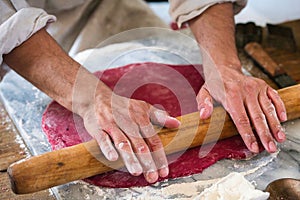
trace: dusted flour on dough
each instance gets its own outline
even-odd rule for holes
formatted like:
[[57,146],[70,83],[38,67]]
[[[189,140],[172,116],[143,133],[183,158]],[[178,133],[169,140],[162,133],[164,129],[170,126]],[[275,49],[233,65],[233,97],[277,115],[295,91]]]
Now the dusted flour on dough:
[[[198,70],[201,69],[201,66],[185,65],[170,65],[155,63],[143,63],[139,64],[133,64],[122,67],[107,70],[95,73],[98,77],[116,93],[127,97],[146,101],[153,105],[166,110],[170,115],[174,117],[197,111],[197,107],[195,98],[197,93],[204,82]],[[218,142],[205,158],[199,158],[199,148],[194,148],[186,151],[176,160],[169,165],[170,169],[169,176],[164,179],[180,177],[202,172],[206,168],[218,161],[225,158],[232,158],[239,159],[244,158],[251,153],[247,149],[239,135],[234,137]],[[84,128],[82,119],[61,106],[56,102],[52,102],[47,108],[43,115],[42,126],[52,146],[53,150],[59,149],[90,140],[91,137]],[[149,185],[142,175],[137,177],[133,176],[126,172],[116,170],[92,177],[84,180],[90,183],[100,186],[109,187],[121,187],[144,186]],[[169,155],[168,160],[174,160],[178,154]],[[160,177],[159,181],[164,180]]]

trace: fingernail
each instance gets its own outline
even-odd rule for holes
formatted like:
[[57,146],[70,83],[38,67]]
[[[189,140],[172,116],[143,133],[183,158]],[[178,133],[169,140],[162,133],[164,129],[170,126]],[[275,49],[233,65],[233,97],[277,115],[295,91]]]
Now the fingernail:
[[177,118],[176,118],[169,116],[168,117],[168,118],[177,122],[179,126],[181,123]]
[[282,112],[280,115],[281,121],[287,121],[287,117],[286,112]]
[[146,172],[146,178],[149,183],[153,183],[157,181],[158,179],[158,174],[155,170],[154,172],[152,171],[150,172]]
[[275,152],[277,149],[276,145],[275,144],[273,141],[270,141],[268,145],[270,153],[271,152]]
[[256,141],[252,143],[251,146],[251,150],[256,153],[260,152],[259,151],[258,143]]
[[142,172],[142,168],[140,164],[136,163],[134,165],[133,163],[129,169],[128,169],[130,174],[135,175],[133,176],[137,176],[141,174]]
[[202,107],[200,110],[200,117],[203,118],[204,116],[203,115],[205,111],[204,107],[203,109]]
[[281,131],[279,131],[278,134],[278,138],[281,140],[285,140],[285,133]]
[[159,168],[159,173],[160,177],[164,177],[168,176],[169,172],[169,168],[168,167],[164,167],[160,169]]

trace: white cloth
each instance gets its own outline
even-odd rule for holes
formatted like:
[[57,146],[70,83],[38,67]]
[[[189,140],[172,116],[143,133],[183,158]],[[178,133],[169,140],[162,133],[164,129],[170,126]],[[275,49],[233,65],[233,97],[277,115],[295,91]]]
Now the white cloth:
[[[123,31],[139,27],[168,27],[147,5],[143,0],[49,0],[0,0],[0,65],[2,61],[3,54],[7,54],[25,41],[36,32],[51,23],[47,30],[68,53],[74,54],[85,49],[94,47],[102,41],[113,35]],[[212,5],[226,1],[235,2],[236,8],[240,9],[246,4],[246,0],[170,0],[170,11],[173,18],[179,25],[199,15]]]
[[169,0],[170,4],[170,7],[169,12],[174,22],[177,22],[178,27],[181,27],[183,23],[184,23],[202,14],[205,10],[214,5],[218,3],[232,2],[234,5],[234,11],[236,15],[242,9],[246,6],[247,0]]
[[[0,22],[1,20],[0,31],[0,65],[3,60],[3,55],[8,53],[21,44],[25,41],[36,32],[46,26],[50,22],[52,22],[56,20],[55,16],[47,14],[44,10],[37,8],[22,8],[17,12],[11,7],[9,7],[6,1],[0,1],[0,11],[1,15]],[[26,5],[23,1],[23,5],[26,6]]]
[[56,21],[47,27],[47,30],[68,53],[70,51],[74,54],[85,49],[95,47],[100,42],[113,35],[126,30],[145,26],[168,27],[147,5],[143,0],[52,0],[0,0],[0,40],[1,44],[0,53],[0,65],[2,62],[2,55],[6,54],[25,41],[36,32],[50,23]]

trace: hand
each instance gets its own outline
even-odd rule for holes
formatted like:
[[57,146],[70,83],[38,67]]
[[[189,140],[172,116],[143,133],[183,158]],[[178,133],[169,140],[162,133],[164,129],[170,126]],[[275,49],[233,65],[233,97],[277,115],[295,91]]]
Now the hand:
[[[4,57],[5,62],[18,73],[52,98],[71,111],[79,115],[83,118],[86,130],[96,139],[105,157],[111,161],[117,160],[120,154],[129,172],[134,175],[140,175],[143,171],[147,181],[152,183],[158,179],[158,176],[164,177],[168,175],[168,164],[162,144],[155,132],[151,122],[165,127],[174,128],[178,127],[181,123],[176,119],[168,116],[166,112],[157,109],[142,101],[129,99],[116,95],[102,82],[95,76],[70,57],[63,50],[47,32],[44,28],[31,36],[31,37]],[[96,88],[98,88],[99,94],[94,94]]]
[[280,122],[286,121],[287,117],[285,107],[277,92],[264,82],[263,80],[243,75],[241,71],[239,70],[228,67],[224,67],[222,72],[221,70],[218,77],[215,73],[207,73],[206,82],[197,95],[198,108],[200,112],[200,118],[204,119],[209,118],[213,110],[213,105],[212,98],[220,102],[231,117],[235,124],[248,149],[255,153],[259,152],[257,141],[251,127],[251,123],[253,125],[261,142],[266,150],[271,153],[276,151],[275,140],[282,143],[285,139],[285,134]]
[[119,155],[121,156],[128,170],[132,175],[137,176],[144,172],[145,179],[151,183],[157,181],[158,176],[165,177],[167,176],[169,172],[167,159],[161,142],[153,127],[152,123],[170,128],[177,128],[181,123],[175,118],[171,117],[164,111],[157,109],[146,102],[132,99],[129,99],[115,94],[109,90],[102,88],[100,94],[96,95],[93,103],[88,108],[83,116],[85,127],[91,136],[95,138],[99,145],[101,150],[106,158],[111,161],[117,160]]

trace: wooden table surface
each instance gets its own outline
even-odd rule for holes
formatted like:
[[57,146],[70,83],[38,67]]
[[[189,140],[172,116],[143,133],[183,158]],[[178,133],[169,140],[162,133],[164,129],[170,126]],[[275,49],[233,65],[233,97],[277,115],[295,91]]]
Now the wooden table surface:
[[23,200],[27,199],[42,200],[55,200],[54,196],[47,190],[31,194],[21,195],[15,195],[11,190],[9,181],[8,176],[6,172],[7,167],[12,163],[17,161],[23,158],[30,156],[23,141],[10,118],[4,108],[3,104],[0,101],[0,199],[6,200],[7,199],[13,200],[14,199]]
[[[19,200],[28,199],[36,199],[51,200],[55,198],[52,193],[48,190],[43,191],[32,194],[24,195],[16,195],[11,191],[8,177],[6,171],[7,167],[12,163],[23,158],[30,156],[29,152],[27,150],[25,145],[20,136],[13,123],[10,119],[3,106],[0,101],[0,199],[15,199]],[[267,49],[267,50],[275,61],[285,67],[285,71],[295,80],[300,84],[300,20],[283,24],[293,28],[294,35],[297,42],[298,49],[297,52],[289,52],[277,49]],[[250,62],[245,55],[246,54],[241,53],[240,55],[242,62],[245,67],[252,75],[263,79],[271,85],[272,87],[277,88],[277,86],[259,69]]]

